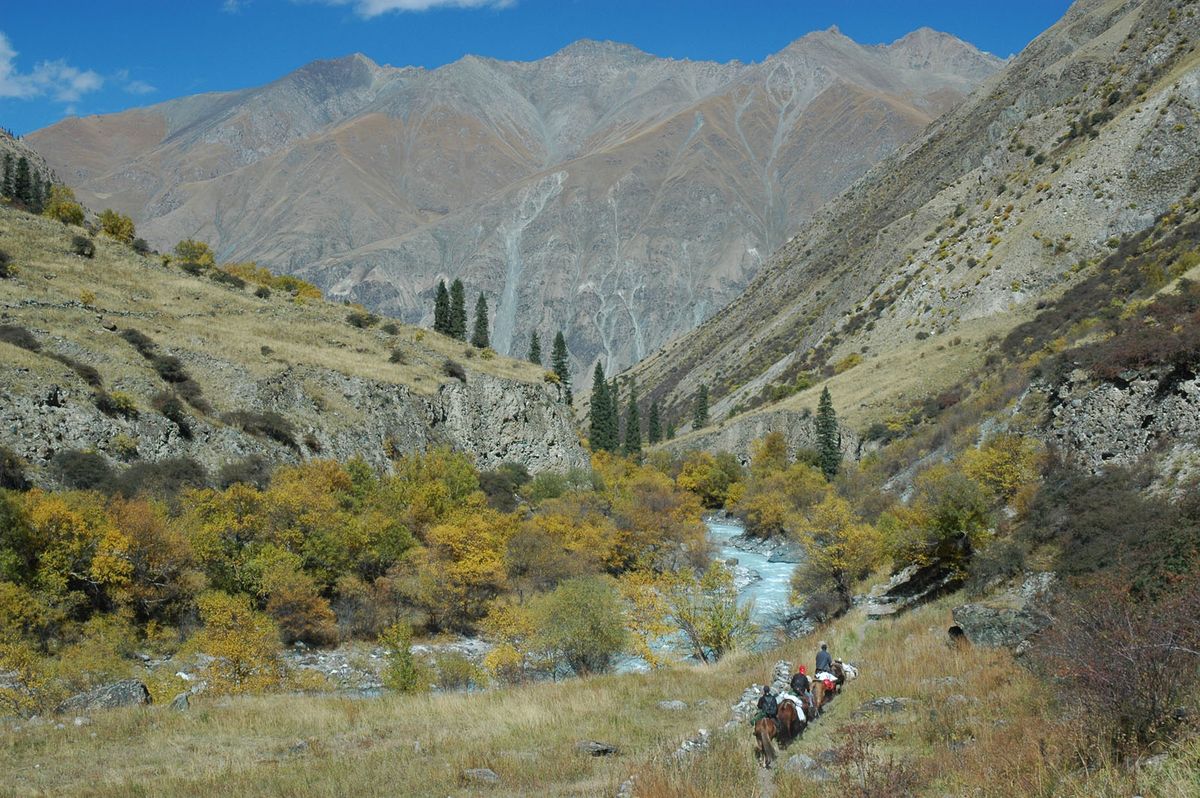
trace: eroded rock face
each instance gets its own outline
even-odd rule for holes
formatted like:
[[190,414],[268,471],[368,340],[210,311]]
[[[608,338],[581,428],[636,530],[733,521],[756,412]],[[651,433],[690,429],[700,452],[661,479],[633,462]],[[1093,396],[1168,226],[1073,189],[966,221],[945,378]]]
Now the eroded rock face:
[[1163,443],[1174,445],[1200,442],[1200,376],[1165,370],[1123,373],[1117,382],[1097,381],[1082,370],[1075,370],[1061,385],[1048,389],[1051,405],[1047,436],[1074,456],[1079,463],[1097,472],[1110,465],[1129,465]]
[[418,452],[442,444],[471,455],[480,469],[490,469],[505,461],[519,462],[534,473],[586,466],[587,459],[557,385],[526,383],[483,374],[470,374],[467,381],[444,385],[432,396],[417,395],[405,387],[313,367],[294,367],[269,378],[256,380],[228,364],[197,364],[197,368],[220,368],[231,400],[247,411],[280,413],[295,426],[295,446],[257,437],[209,416],[191,418],[192,438],[185,438],[175,424],[156,412],[143,411],[134,419],[106,416],[95,407],[89,390],[79,385],[39,384],[33,374],[15,375],[25,383],[18,390],[0,390],[0,444],[9,447],[33,466],[34,480],[49,487],[52,480],[44,468],[60,450],[97,450],[116,464],[130,458],[126,447],[136,447],[136,460],[157,461],[173,457],[192,457],[213,473],[227,463],[257,455],[276,463],[296,462],[315,456],[343,461],[359,456],[381,470],[390,468],[390,453]]

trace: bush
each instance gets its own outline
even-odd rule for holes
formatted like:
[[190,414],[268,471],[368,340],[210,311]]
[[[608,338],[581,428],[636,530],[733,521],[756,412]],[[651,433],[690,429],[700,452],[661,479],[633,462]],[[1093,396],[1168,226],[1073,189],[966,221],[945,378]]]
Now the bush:
[[0,489],[13,490],[27,490],[30,486],[25,470],[25,463],[16,453],[4,446],[0,446]]
[[188,415],[183,403],[175,394],[163,392],[155,396],[152,401],[152,406],[165,417],[176,425],[182,438],[192,440],[192,429]]
[[270,439],[294,449],[298,449],[295,437],[295,428],[286,418],[274,411],[259,412],[251,411],[235,411],[224,414],[221,418],[224,423],[237,427],[249,434],[262,438]]
[[76,235],[72,237],[71,246],[71,250],[73,254],[90,259],[94,257],[95,253],[95,244],[90,238],[80,235]]
[[12,264],[10,255],[5,250],[0,250],[0,279],[7,279],[15,276],[16,272],[16,268]]
[[26,328],[16,325],[0,325],[0,342],[6,343],[33,352],[39,352],[41,347],[37,340]]
[[106,235],[122,243],[131,244],[135,237],[135,227],[131,218],[112,209],[105,209],[98,217],[100,228]]
[[258,286],[254,292],[255,296],[261,299],[266,299],[270,298],[271,294],[271,290],[266,286]]
[[126,497],[143,496],[168,500],[174,499],[186,490],[209,487],[207,470],[197,461],[188,457],[172,457],[157,461],[138,462],[128,467],[112,481],[112,492]]
[[531,477],[528,471],[522,464],[507,462],[493,470],[480,473],[479,478],[480,487],[488,498],[489,505],[502,512],[512,512],[516,507],[516,495],[518,490],[530,481]]
[[429,682],[428,673],[416,660],[409,649],[412,643],[412,629],[407,623],[396,623],[381,635],[378,642],[384,648],[386,665],[381,675],[384,686],[392,690],[405,693],[424,692],[428,690]]
[[135,238],[132,244],[132,249],[139,255],[144,257],[151,253],[151,249],[147,241],[141,238]]
[[94,395],[94,403],[101,412],[111,417],[119,416],[129,419],[136,419],[139,414],[134,398],[128,394],[121,392],[114,392],[110,393],[100,390]]
[[467,380],[465,369],[458,363],[450,359],[446,359],[443,364],[442,370],[445,375],[452,378],[457,379],[465,383]]
[[346,319],[348,323],[357,328],[363,329],[368,328],[378,323],[380,317],[366,311],[357,310],[350,313]]
[[1011,539],[998,539],[984,547],[974,555],[970,564],[966,588],[975,595],[983,595],[996,581],[1013,577],[1023,573],[1026,563],[1025,549],[1018,541]]
[[120,331],[119,335],[136,349],[143,357],[148,359],[154,356],[156,346],[152,339],[139,331],[131,328]]
[[201,276],[207,268],[200,264],[192,261],[188,261],[180,264],[180,269],[193,276]]
[[388,362],[395,364],[406,364],[407,360],[403,352],[400,348],[394,348],[389,356]]
[[381,330],[387,334],[392,335],[397,335],[399,332],[399,328],[397,324],[393,322],[388,322],[382,325]]
[[245,280],[237,276],[222,270],[218,269],[211,273],[210,277],[213,281],[221,284],[228,285],[239,290],[245,289],[246,284]]
[[235,484],[247,484],[264,491],[269,485],[272,471],[272,463],[260,455],[252,455],[242,460],[228,463],[219,470],[216,479],[217,487],[224,490]]
[[484,676],[483,671],[468,658],[457,651],[441,651],[434,657],[434,665],[436,676],[436,684],[442,691],[451,691],[468,690],[482,683]]
[[107,460],[101,455],[95,452],[76,450],[65,450],[56,454],[50,461],[51,470],[57,479],[66,489],[83,490],[107,490],[113,479],[113,471]]

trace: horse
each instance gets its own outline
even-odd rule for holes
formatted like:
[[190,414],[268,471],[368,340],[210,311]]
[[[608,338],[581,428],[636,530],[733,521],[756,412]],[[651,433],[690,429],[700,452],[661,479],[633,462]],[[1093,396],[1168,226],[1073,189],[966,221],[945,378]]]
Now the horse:
[[778,728],[775,720],[765,717],[756,722],[754,729],[754,734],[756,745],[756,757],[761,759],[763,768],[770,768],[776,757],[776,752],[771,739],[776,736]]
[[840,660],[834,660],[830,671],[835,677],[835,681],[839,687],[845,683],[856,678],[858,674],[857,670],[854,666],[844,663]]
[[824,681],[814,679],[812,683],[811,689],[813,697],[813,711],[814,717],[819,717],[822,713],[822,707],[827,703],[831,696],[825,685]]
[[805,715],[799,706],[792,699],[786,699],[780,703],[776,718],[778,738],[781,748],[786,748],[792,741],[801,737],[806,727]]

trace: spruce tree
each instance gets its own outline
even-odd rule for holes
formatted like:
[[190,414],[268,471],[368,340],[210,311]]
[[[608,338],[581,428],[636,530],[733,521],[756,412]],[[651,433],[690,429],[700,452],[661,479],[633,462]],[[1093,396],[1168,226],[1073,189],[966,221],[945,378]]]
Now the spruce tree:
[[0,194],[4,197],[11,198],[13,195],[14,168],[15,170],[12,154],[7,152],[4,156],[3,175],[3,181],[0,185]]
[[630,387],[625,427],[625,435],[623,445],[624,453],[629,456],[640,456],[642,449],[642,443],[637,393],[636,382],[631,382]]
[[444,281],[440,279],[435,296],[434,319],[433,328],[435,332],[450,335],[450,296]]
[[648,443],[655,444],[661,441],[662,435],[659,406],[657,398],[650,405],[648,421]]
[[826,386],[820,397],[815,422],[818,452],[819,456],[819,466],[828,479],[832,479],[839,471],[841,460],[840,437],[836,415],[829,390]]
[[488,331],[489,327],[487,304],[484,294],[481,292],[476,303],[474,327],[471,341],[472,345],[480,349],[488,347],[490,344]]
[[31,196],[33,187],[28,160],[23,156],[17,160],[13,183],[13,199],[28,207],[31,203]]
[[709,421],[708,396],[708,385],[702,384],[697,393],[695,399],[693,413],[693,429],[699,429],[708,425]]
[[615,436],[609,396],[609,388],[602,365],[598,360],[594,371],[590,405],[589,443],[593,451],[612,451],[615,447]]
[[539,337],[536,330],[531,333],[530,345],[527,357],[529,362],[538,365],[542,365],[542,357]]
[[609,395],[610,403],[610,412],[612,420],[613,430],[613,450],[615,451],[619,446],[622,439],[621,426],[620,389],[618,378],[614,373],[611,382]]
[[555,336],[552,351],[552,368],[563,386],[565,399],[568,405],[574,404],[570,381],[568,352],[564,336],[560,329]]
[[461,280],[455,278],[450,289],[450,302],[449,333],[452,337],[465,341],[466,339],[467,319],[465,307],[465,291]]
[[666,439],[669,441],[674,440],[676,433],[675,426],[674,422],[669,420],[667,424],[666,431]]

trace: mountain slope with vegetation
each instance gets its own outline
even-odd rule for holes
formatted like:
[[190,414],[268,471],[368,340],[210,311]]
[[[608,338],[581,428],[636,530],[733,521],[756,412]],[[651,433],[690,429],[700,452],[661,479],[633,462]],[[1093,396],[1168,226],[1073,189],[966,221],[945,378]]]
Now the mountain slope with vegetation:
[[213,472],[232,461],[296,462],[310,457],[362,458],[383,468],[392,456],[447,444],[470,453],[485,468],[510,459],[534,471],[568,469],[586,462],[557,381],[541,369],[437,334],[382,319],[358,308],[324,302],[312,286],[252,269],[218,268],[204,247],[169,264],[105,233],[92,237],[82,228],[0,207],[0,248],[7,253],[13,275],[0,281],[0,345],[5,355],[0,364],[0,443],[27,461],[38,484],[54,484],[52,462],[66,451],[93,450],[112,466],[189,459]]
[[[1200,58],[1195,50],[1200,21],[1195,3],[1158,0],[1134,3],[1083,0],[968,100],[876,168],[818,214],[775,257],[743,294],[695,332],[678,339],[630,371],[648,401],[657,400],[682,429],[695,394],[706,384],[715,420],[796,394],[828,377],[858,384],[865,373],[879,371],[881,389],[846,408],[867,423],[882,421],[883,409],[916,393],[932,397],[953,387],[964,367],[938,368],[920,356],[958,361],[969,371],[993,336],[1001,336],[1035,312],[1037,304],[1076,282],[1126,236],[1141,232],[1181,199],[1194,194],[1200,155]],[[790,403],[812,406],[812,392]],[[918,384],[905,384],[909,374],[919,374]]]
[[66,120],[28,137],[88,204],[129,213],[151,242],[162,247],[187,236],[206,239],[225,260],[257,260],[274,271],[300,275],[337,299],[349,299],[413,323],[428,323],[436,283],[458,277],[486,292],[496,322],[493,340],[499,353],[520,356],[532,331],[565,330],[575,375],[588,375],[597,359],[610,371],[627,367],[675,335],[689,330],[736,295],[763,262],[818,207],[956,103],[1002,62],[946,34],[923,29],[888,45],[861,46],[834,29],[807,35],[758,65],[662,59],[613,42],[580,41],[538,62],[506,62],[472,56],[435,70],[379,66],[362,55],[312,63],[262,88],[189,97],[119,114]]

